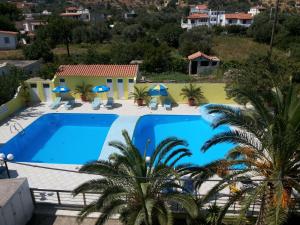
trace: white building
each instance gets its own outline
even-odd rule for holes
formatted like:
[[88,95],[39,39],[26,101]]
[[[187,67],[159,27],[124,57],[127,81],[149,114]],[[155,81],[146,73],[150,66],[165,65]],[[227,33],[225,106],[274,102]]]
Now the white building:
[[83,21],[85,22],[89,22],[91,17],[88,9],[84,9],[80,7],[68,7],[65,9],[65,13],[63,13],[59,14],[63,17],[70,18]]
[[0,31],[0,50],[7,50],[16,49],[17,45],[17,38],[18,32],[6,31]]
[[216,25],[224,26],[231,25],[239,25],[244,27],[248,27],[252,24],[253,20],[253,15],[246,13],[238,13],[226,14],[225,11],[217,11],[209,9],[208,9],[206,5],[199,5],[191,7],[190,12],[190,16],[186,17],[185,22],[182,18],[181,23],[181,27],[184,29],[190,29],[194,27],[201,26],[208,26],[208,27]]
[[249,11],[248,10],[248,14],[252,14],[250,15],[254,16],[258,14],[261,13],[261,12],[266,10],[266,8],[262,6],[254,6],[256,7],[251,7]]

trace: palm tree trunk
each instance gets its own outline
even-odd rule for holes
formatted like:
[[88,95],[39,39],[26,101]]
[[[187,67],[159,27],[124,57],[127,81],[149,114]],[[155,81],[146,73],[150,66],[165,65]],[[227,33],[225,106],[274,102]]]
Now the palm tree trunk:
[[266,209],[266,196],[265,194],[262,196],[260,209],[258,217],[256,221],[255,225],[265,225]]
[[274,20],[272,28],[270,43],[269,50],[269,58],[271,58],[272,54],[273,46],[274,42],[274,38],[277,24],[278,20],[279,3],[279,0],[276,0],[275,10],[274,19]]

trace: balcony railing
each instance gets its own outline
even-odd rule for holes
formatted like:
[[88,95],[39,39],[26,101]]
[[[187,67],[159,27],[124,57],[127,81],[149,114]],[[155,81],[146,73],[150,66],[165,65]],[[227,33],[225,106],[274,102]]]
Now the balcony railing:
[[[80,209],[92,202],[96,200],[102,194],[98,193],[86,193],[80,194],[76,196],[73,196],[72,191],[64,190],[60,190],[40,189],[32,188],[31,191],[32,198],[35,205],[47,205],[54,206],[57,208],[61,208]],[[204,210],[211,205],[215,204],[221,207],[225,205],[230,197],[230,195],[223,195],[219,194],[217,197],[217,195],[202,207]],[[255,216],[258,214],[260,207],[260,203],[261,202],[257,201],[248,208],[247,216]],[[237,202],[228,209],[227,214],[229,216],[233,216],[238,214],[241,209],[241,205]],[[171,207],[173,212],[180,213],[184,211],[179,205],[170,202]],[[300,212],[300,199],[293,199],[294,205],[294,210]],[[201,195],[196,197],[202,198]]]

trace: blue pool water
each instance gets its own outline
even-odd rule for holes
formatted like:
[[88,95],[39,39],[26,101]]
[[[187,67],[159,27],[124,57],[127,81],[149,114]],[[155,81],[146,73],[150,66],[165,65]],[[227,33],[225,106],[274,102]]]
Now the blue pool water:
[[74,114],[54,113],[42,116],[25,129],[24,134],[20,133],[12,139],[0,149],[0,152],[9,153],[13,153],[16,161],[27,162],[56,163],[54,164],[82,164],[92,160],[97,160],[108,132],[111,125],[118,116],[111,114]]
[[[229,130],[229,127],[225,126],[213,130],[208,122],[207,122],[200,116],[172,115],[145,115],[140,118],[135,128],[133,138],[134,143],[143,154],[146,148],[147,156],[151,155],[154,149],[160,142],[166,138],[174,136],[184,140],[188,142],[189,146],[188,148],[192,151],[192,156],[183,159],[178,163],[193,163],[199,165],[203,165],[212,161],[223,158],[226,154],[233,146],[232,144],[219,144],[213,147],[204,153],[200,151],[201,148],[204,143],[215,134]],[[147,140],[151,140],[147,148],[146,146]]]

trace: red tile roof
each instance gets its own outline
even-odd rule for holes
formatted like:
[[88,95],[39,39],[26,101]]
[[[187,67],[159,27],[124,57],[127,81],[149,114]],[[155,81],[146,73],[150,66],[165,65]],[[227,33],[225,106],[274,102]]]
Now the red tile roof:
[[253,18],[254,17],[250,14],[244,13],[235,13],[231,14],[225,14],[225,19],[239,19],[248,20],[252,20]]
[[73,11],[78,10],[78,7],[74,6],[71,6],[64,9],[67,11]]
[[192,14],[187,17],[189,19],[196,19],[209,18],[207,14],[201,13],[194,13],[196,14]]
[[201,5],[196,5],[195,8],[197,8],[199,10],[204,10],[208,9],[208,6],[204,4],[199,4]]
[[19,32],[7,31],[1,31],[0,29],[0,34],[4,34],[13,35],[17,35],[18,33]]
[[97,77],[136,77],[138,73],[138,65],[106,65],[99,64],[95,65],[61,65],[57,71],[56,76],[72,76],[79,77],[77,76]]
[[214,56],[209,56],[199,51],[197,52],[192,54],[188,56],[188,59],[191,60],[201,57],[205,58],[209,60],[217,61],[221,61],[220,60],[218,57]]

